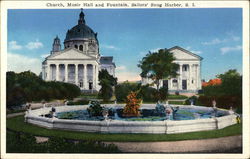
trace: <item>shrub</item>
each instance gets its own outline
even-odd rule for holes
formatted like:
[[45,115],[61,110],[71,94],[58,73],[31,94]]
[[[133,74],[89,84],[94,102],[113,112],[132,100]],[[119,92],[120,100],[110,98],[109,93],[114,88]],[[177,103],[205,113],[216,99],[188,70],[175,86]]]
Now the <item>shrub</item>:
[[164,87],[161,87],[159,90],[159,95],[158,100],[163,101],[165,101],[167,99],[168,95],[168,89]]
[[184,104],[186,105],[190,105],[192,100],[193,104],[193,105],[197,105],[197,103],[198,97],[196,96],[192,96],[190,97],[187,99],[186,99]]
[[7,72],[7,107],[9,108],[23,104],[27,102],[36,101],[58,99],[71,99],[80,95],[80,89],[76,85],[62,82],[56,82],[54,81],[46,82],[41,79],[35,74],[29,71],[24,71],[26,72],[17,73],[11,72]]
[[136,92],[132,92],[127,96],[127,100],[126,105],[123,110],[123,116],[127,117],[140,116],[140,112],[139,108],[140,108],[141,99],[139,99],[137,98],[137,94]]
[[89,107],[88,109],[87,107],[87,110],[91,116],[102,116],[102,112],[104,108],[102,107],[98,101],[91,101],[91,103]]
[[242,99],[236,96],[201,96],[198,98],[198,102],[200,105],[207,106],[212,106],[212,101],[215,100],[216,102],[216,106],[220,108],[229,109],[230,109],[231,105],[232,107],[237,109],[237,112],[241,112],[242,110]]
[[120,102],[126,102],[126,98],[128,94],[132,91],[136,91],[139,90],[140,86],[140,84],[136,83],[132,83],[127,81],[122,83],[121,83],[117,85],[116,85],[115,89],[115,93],[117,101]]
[[58,137],[50,137],[48,141],[43,143],[36,143],[36,138],[32,135],[23,133],[19,133],[7,131],[7,135],[6,150],[7,153],[95,153],[120,152],[120,150],[113,144],[105,144],[101,142],[97,141],[82,141],[66,139]]
[[157,90],[154,88],[150,87],[147,85],[145,86],[141,86],[141,89],[139,93],[138,94],[139,97],[143,99],[144,102],[157,102]]

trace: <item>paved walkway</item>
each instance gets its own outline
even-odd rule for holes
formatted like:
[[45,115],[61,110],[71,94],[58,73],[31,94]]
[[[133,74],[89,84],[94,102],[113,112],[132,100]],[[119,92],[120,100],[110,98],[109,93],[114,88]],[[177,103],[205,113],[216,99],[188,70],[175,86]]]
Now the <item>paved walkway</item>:
[[104,142],[107,144],[115,144],[122,152],[139,153],[137,152],[150,153],[154,153],[158,152],[167,153],[175,153],[196,152],[221,152],[229,150],[238,149],[242,147],[242,136],[240,135],[238,136],[233,136],[217,138],[210,139],[194,140],[173,141],[165,142]]

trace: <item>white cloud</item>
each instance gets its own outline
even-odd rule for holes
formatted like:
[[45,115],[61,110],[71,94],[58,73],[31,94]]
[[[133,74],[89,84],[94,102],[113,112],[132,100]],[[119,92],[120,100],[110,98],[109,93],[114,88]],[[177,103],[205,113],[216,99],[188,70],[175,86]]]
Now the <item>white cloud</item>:
[[210,41],[206,42],[202,42],[203,45],[213,45],[217,44],[224,43],[232,41],[239,41],[240,39],[240,37],[236,36],[231,33],[228,33],[229,37],[224,39],[222,39],[216,38]]
[[213,45],[222,43],[226,42],[226,39],[221,40],[217,38],[213,39],[212,41],[206,42],[202,42],[203,45]]
[[121,71],[126,70],[126,67],[124,66],[117,66],[116,69],[116,71]]
[[36,42],[29,42],[25,47],[30,50],[41,48],[43,47],[43,44],[38,40],[34,41]]
[[223,55],[229,52],[239,51],[242,50],[242,46],[238,45],[237,46],[231,47],[226,47],[220,48],[220,50]]
[[10,41],[9,44],[9,49],[14,50],[18,50],[22,49],[22,46],[17,44],[17,41]]
[[125,81],[129,80],[127,81],[137,81],[141,80],[141,78],[139,74],[140,73],[130,72],[117,72],[116,74],[116,78],[117,77],[119,82]]
[[114,50],[118,50],[121,49],[112,45],[101,45],[102,49],[103,48]]
[[192,50],[191,46],[187,46],[185,49],[195,54],[202,54],[202,51],[196,50]]
[[51,54],[43,54],[39,57],[44,58],[45,58],[49,56]]
[[239,41],[240,39],[240,37],[234,36],[232,36],[232,40],[235,41]]
[[9,71],[13,71],[18,73],[21,72],[30,70],[38,75],[41,71],[41,62],[40,60],[36,58],[32,58],[18,54],[10,53],[8,53],[7,56],[7,70]]

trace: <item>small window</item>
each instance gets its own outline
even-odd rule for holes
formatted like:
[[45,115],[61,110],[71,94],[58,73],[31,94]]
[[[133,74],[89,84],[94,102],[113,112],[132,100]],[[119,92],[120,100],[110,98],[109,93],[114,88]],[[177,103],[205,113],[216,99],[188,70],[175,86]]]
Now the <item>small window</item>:
[[192,79],[192,85],[194,81]]
[[173,81],[173,83],[177,83],[178,82],[175,78]]
[[79,48],[80,51],[83,51],[83,45],[80,45]]
[[78,45],[75,45],[75,48],[78,49]]
[[183,69],[181,70],[186,71],[187,71],[187,65],[183,65]]

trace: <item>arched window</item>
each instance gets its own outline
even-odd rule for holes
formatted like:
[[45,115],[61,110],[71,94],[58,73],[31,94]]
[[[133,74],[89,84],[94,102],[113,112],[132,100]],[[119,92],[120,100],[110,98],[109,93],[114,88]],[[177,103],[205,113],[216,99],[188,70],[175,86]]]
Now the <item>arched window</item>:
[[78,49],[78,45],[75,45],[75,48]]
[[80,51],[83,51],[83,45],[80,45],[79,48]]

